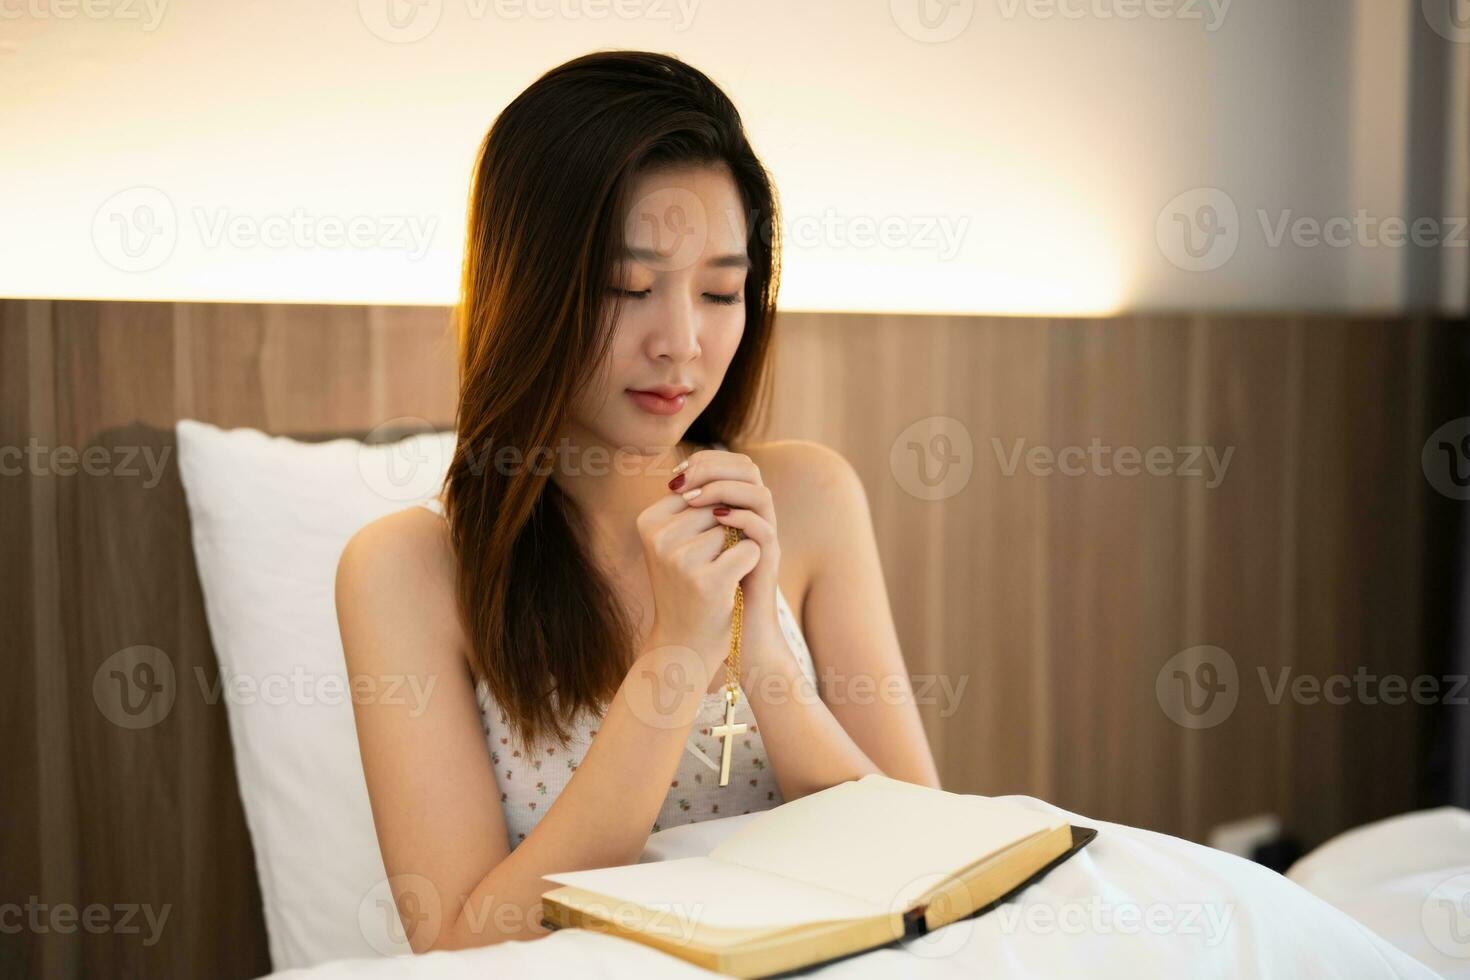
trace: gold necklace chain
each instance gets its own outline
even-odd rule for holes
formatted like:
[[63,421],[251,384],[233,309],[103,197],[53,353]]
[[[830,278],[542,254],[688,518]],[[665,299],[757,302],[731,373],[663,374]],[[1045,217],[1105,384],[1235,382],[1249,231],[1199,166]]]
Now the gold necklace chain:
[[[731,634],[730,649],[725,660],[726,674],[726,698],[728,703],[733,704],[738,702],[739,685],[738,685],[741,650],[743,614],[743,589],[737,581],[735,589]],[[738,528],[726,526],[722,553],[737,543],[744,536]],[[688,455],[681,452],[682,459],[687,461]]]
[[[730,651],[725,661],[726,671],[726,687],[727,699],[732,703],[738,700],[738,683],[741,647],[743,610],[743,589],[738,582],[735,588],[730,647]],[[739,529],[727,526],[725,530],[725,539],[722,553],[738,542],[742,536]]]

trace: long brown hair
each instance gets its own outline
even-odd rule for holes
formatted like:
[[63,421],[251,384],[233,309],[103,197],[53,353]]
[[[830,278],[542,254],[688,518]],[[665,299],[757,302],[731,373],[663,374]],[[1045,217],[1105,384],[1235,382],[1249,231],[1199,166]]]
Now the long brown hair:
[[475,679],[485,682],[521,743],[533,753],[537,739],[548,735],[564,746],[580,711],[605,712],[634,656],[635,628],[587,549],[587,526],[575,503],[558,488],[537,453],[552,453],[579,392],[594,380],[610,347],[614,321],[604,306],[623,241],[623,215],[635,179],[644,169],[683,164],[728,166],[746,210],[750,266],[744,288],[745,330],[718,392],[685,434],[693,442],[737,444],[763,418],[770,391],[769,365],[779,268],[777,204],[769,176],[751,149],[735,106],[706,75],[673,57],[641,51],[603,51],[572,59],[541,76],[502,111],[479,146],[471,190],[457,329],[460,371],[456,451],[446,478],[446,508],[457,568],[457,596]]

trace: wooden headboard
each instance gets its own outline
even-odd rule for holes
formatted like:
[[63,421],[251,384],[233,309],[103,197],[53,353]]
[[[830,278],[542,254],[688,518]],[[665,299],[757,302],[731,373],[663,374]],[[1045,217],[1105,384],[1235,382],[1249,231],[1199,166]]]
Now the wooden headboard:
[[[137,644],[167,650],[181,678],[201,667],[212,684],[218,676],[194,563],[187,509],[177,469],[173,422],[186,417],[312,439],[364,434],[395,416],[412,416],[450,427],[456,387],[444,310],[60,302],[0,302],[0,396],[4,401],[2,446],[30,447],[25,476],[0,478],[3,598],[15,698],[2,723],[16,769],[4,780],[6,897],[36,895],[46,906],[104,904],[120,928],[102,933],[40,931],[26,944],[0,943],[18,963],[0,962],[4,975],[138,975],[256,977],[270,970],[253,855],[239,799],[224,702],[179,696],[163,722],[133,731],[114,725],[93,700],[93,674],[112,653]],[[149,947],[144,905],[164,919],[162,939]],[[70,451],[93,453],[87,468]]]
[[[1102,320],[783,314],[778,324],[778,373],[770,437],[812,438],[841,450],[861,473],[869,494],[896,621],[911,672],[965,683],[962,697],[921,707],[947,789],[1037,795],[1086,814],[1200,839],[1217,822],[1273,811],[1309,846],[1346,827],[1419,805],[1426,709],[1278,704],[1244,694],[1229,721],[1204,731],[1173,724],[1156,701],[1155,677],[1172,654],[1204,643],[1228,650],[1242,671],[1421,673],[1430,669],[1420,598],[1429,489],[1420,471],[1419,450],[1435,425],[1429,371],[1448,326],[1426,321],[1277,317],[1124,317]],[[171,427],[182,417],[312,439],[364,434],[399,416],[450,425],[455,381],[446,309],[3,300],[0,311],[0,594],[11,695],[0,729],[10,753],[0,798],[8,828],[0,838],[3,898],[51,909],[103,904],[115,926],[129,905],[139,931],[27,928],[24,943],[0,942],[0,974],[257,976],[270,970],[251,850],[236,787],[224,704],[181,697],[163,723],[133,731],[110,722],[93,699],[97,667],[118,650],[141,643],[167,649],[181,672],[217,675],[200,595]],[[1043,473],[1004,465],[1015,446],[1086,447],[1095,438],[1111,445],[1235,447],[1225,481]],[[940,500],[922,499],[889,454],[911,422],[943,415],[972,442],[967,485]],[[141,906],[169,910],[160,941],[146,946]]]

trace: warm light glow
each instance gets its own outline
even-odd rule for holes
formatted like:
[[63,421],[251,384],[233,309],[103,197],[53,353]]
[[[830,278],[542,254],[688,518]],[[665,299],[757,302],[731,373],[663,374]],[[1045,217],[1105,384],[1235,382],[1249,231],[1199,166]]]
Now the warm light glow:
[[[60,0],[24,0],[0,24],[0,134],[0,296],[447,305],[456,301],[469,173],[477,143],[498,111],[540,73],[579,53],[618,46],[674,52],[709,73],[738,104],[755,147],[774,175],[787,224],[780,305],[786,310],[1095,315],[1145,308],[1341,305],[1344,251],[1264,248],[1254,215],[1259,207],[1320,216],[1351,210],[1341,195],[1355,164],[1348,134],[1316,133],[1310,167],[1293,156],[1290,131],[1328,96],[1290,83],[1299,59],[1333,60],[1349,39],[1277,8],[1236,10],[1220,25],[1165,19],[1054,18],[1037,5],[933,5],[968,17],[951,37],[900,16],[901,3],[592,4],[481,0],[204,3],[62,4]],[[1171,198],[1199,187],[1227,188],[1241,216],[1241,248],[1224,267],[1196,272],[1161,248],[1155,225]],[[1257,38],[1276,36],[1289,59],[1262,62]],[[1399,255],[1359,248],[1350,261],[1397,265]],[[410,21],[383,19],[388,2]]]

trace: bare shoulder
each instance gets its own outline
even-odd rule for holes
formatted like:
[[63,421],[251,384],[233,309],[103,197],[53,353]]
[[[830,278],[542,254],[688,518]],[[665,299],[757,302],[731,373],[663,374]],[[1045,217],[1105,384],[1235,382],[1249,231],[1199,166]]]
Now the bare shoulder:
[[786,439],[744,446],[744,451],[758,466],[766,483],[774,489],[779,481],[784,490],[788,484],[793,491],[803,485],[817,485],[826,489],[833,489],[842,484],[856,479],[856,472],[846,457],[833,448],[812,440]]
[[741,447],[761,471],[762,480],[772,491],[783,555],[793,557],[799,565],[801,594],[804,598],[812,577],[836,536],[852,521],[866,516],[867,500],[861,479],[852,464],[838,450],[811,440],[787,439]]
[[[402,640],[394,648],[405,650],[460,650],[462,637],[454,587],[456,576],[452,547],[444,518],[422,507],[411,506],[371,521],[353,534],[338,560],[335,587],[337,610],[345,641],[359,629]],[[350,658],[355,645],[346,643]],[[357,650],[374,648],[359,644]]]

